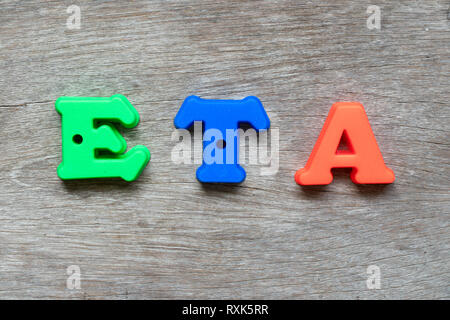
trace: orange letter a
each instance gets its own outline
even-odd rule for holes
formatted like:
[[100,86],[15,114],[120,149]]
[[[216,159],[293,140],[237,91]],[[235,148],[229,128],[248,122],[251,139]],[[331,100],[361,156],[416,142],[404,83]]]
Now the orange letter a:
[[[305,168],[298,170],[295,175],[296,182],[301,185],[325,185],[331,183],[333,179],[331,168],[341,168],[352,167],[351,178],[354,183],[361,184],[383,184],[392,183],[395,179],[394,172],[385,165],[383,159],[362,104],[355,102],[338,102],[333,105],[326,120],[323,128],[306,165]],[[346,138],[349,151],[343,151],[337,150],[342,137]]]

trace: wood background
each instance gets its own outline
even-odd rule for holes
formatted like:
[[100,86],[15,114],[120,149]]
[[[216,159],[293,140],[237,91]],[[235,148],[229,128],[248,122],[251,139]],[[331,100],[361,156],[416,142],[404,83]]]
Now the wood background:
[[[344,299],[450,298],[450,244],[449,221],[450,190],[449,105],[450,65],[449,0],[405,1],[360,0],[296,1],[0,1],[0,298],[152,299],[193,298]],[[280,168],[275,176],[261,176],[259,165],[246,165],[247,179],[241,186],[201,185],[195,178],[196,165],[175,165],[171,160],[173,119],[184,98],[193,93],[205,98],[240,99],[248,95],[259,96],[280,135]],[[59,96],[108,96],[118,93],[125,94],[141,115],[141,123],[132,130],[121,130],[129,145],[144,144],[152,151],[152,160],[138,181],[131,183],[115,180],[61,182],[55,172],[61,160],[61,122],[53,104]],[[348,171],[338,171],[331,186],[302,188],[294,183],[294,172],[304,166],[333,102],[346,100],[363,102],[386,164],[396,172],[396,183],[386,186],[356,186],[349,180]],[[381,30],[369,30],[366,25],[368,5],[379,5],[382,13]],[[66,8],[73,3],[81,7],[81,30],[68,30]],[[366,285],[368,265],[381,267],[381,290],[368,290]],[[68,290],[66,269],[73,264],[81,268],[81,290]]]

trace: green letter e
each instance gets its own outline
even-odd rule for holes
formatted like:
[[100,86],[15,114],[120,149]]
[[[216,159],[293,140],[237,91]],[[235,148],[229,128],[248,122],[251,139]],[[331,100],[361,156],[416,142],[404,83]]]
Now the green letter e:
[[114,95],[110,98],[84,97],[61,97],[55,102],[56,110],[62,115],[62,161],[57,170],[58,176],[64,180],[72,179],[105,178],[119,177],[127,181],[132,181],[138,178],[150,159],[150,152],[145,146],[139,145],[132,148],[129,152],[124,153],[127,147],[125,139],[110,122],[117,122],[127,128],[134,128],[139,123],[139,114],[124,95]]

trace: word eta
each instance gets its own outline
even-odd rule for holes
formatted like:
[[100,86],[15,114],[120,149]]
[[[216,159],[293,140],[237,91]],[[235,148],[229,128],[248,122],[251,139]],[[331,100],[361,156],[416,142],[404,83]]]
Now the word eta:
[[[109,98],[87,97],[62,97],[57,100],[55,105],[62,118],[62,161],[57,170],[58,175],[62,180],[118,177],[128,181],[133,181],[138,178],[150,160],[151,155],[146,146],[138,145],[125,153],[127,146],[126,141],[113,124],[119,124],[126,128],[133,128],[139,123],[139,114],[124,95],[115,95]],[[386,166],[365,112],[363,105],[357,102],[337,102],[332,107],[305,167],[295,172],[295,181],[300,185],[326,185],[331,183],[333,179],[331,168],[352,168],[351,179],[355,184],[386,184],[394,182],[395,178],[393,171]],[[197,179],[203,183],[241,183],[246,177],[246,173],[239,163],[239,135],[234,134],[241,123],[250,124],[256,131],[269,130],[270,120],[261,102],[257,97],[251,96],[241,100],[213,100],[190,96],[183,103],[174,119],[174,124],[177,129],[188,129],[197,121],[202,121],[205,131],[203,135],[203,162],[196,172]],[[347,150],[338,150],[341,139],[347,143]]]

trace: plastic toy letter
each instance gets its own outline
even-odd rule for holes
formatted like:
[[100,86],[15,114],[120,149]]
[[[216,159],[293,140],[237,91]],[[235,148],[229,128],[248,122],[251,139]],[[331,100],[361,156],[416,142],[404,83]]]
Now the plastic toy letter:
[[[240,122],[245,122],[250,124],[257,130],[262,130],[270,128],[270,121],[259,99],[255,97],[251,96],[241,100],[208,100],[193,96],[186,98],[174,120],[175,127],[179,129],[187,129],[196,121],[203,121],[204,126],[203,145],[203,163],[197,170],[197,178],[200,182],[207,183],[240,183],[246,178],[246,172],[239,164],[239,134],[236,133]],[[221,146],[217,147],[219,140],[223,140]],[[204,143],[211,140],[209,144]]]
[[[359,103],[355,102],[338,102],[333,105],[326,120],[323,128],[307,163],[305,168],[299,170],[295,175],[296,182],[301,185],[325,185],[331,183],[333,179],[331,168],[338,168],[349,167],[353,168],[351,175],[352,181],[357,184],[386,184],[394,182],[395,178],[393,171],[385,165],[374,135],[371,128],[363,106]],[[348,150],[337,150],[342,136],[347,140]]]
[[139,115],[135,109],[123,95],[115,95],[110,98],[76,97],[60,97],[56,102],[56,110],[62,115],[62,161],[57,170],[59,177],[64,180],[71,179],[103,178],[119,177],[127,181],[133,181],[138,177],[150,160],[150,152],[145,146],[139,145],[124,154],[127,147],[126,142],[115,127],[104,122],[118,122],[127,128],[134,128],[139,123]]

